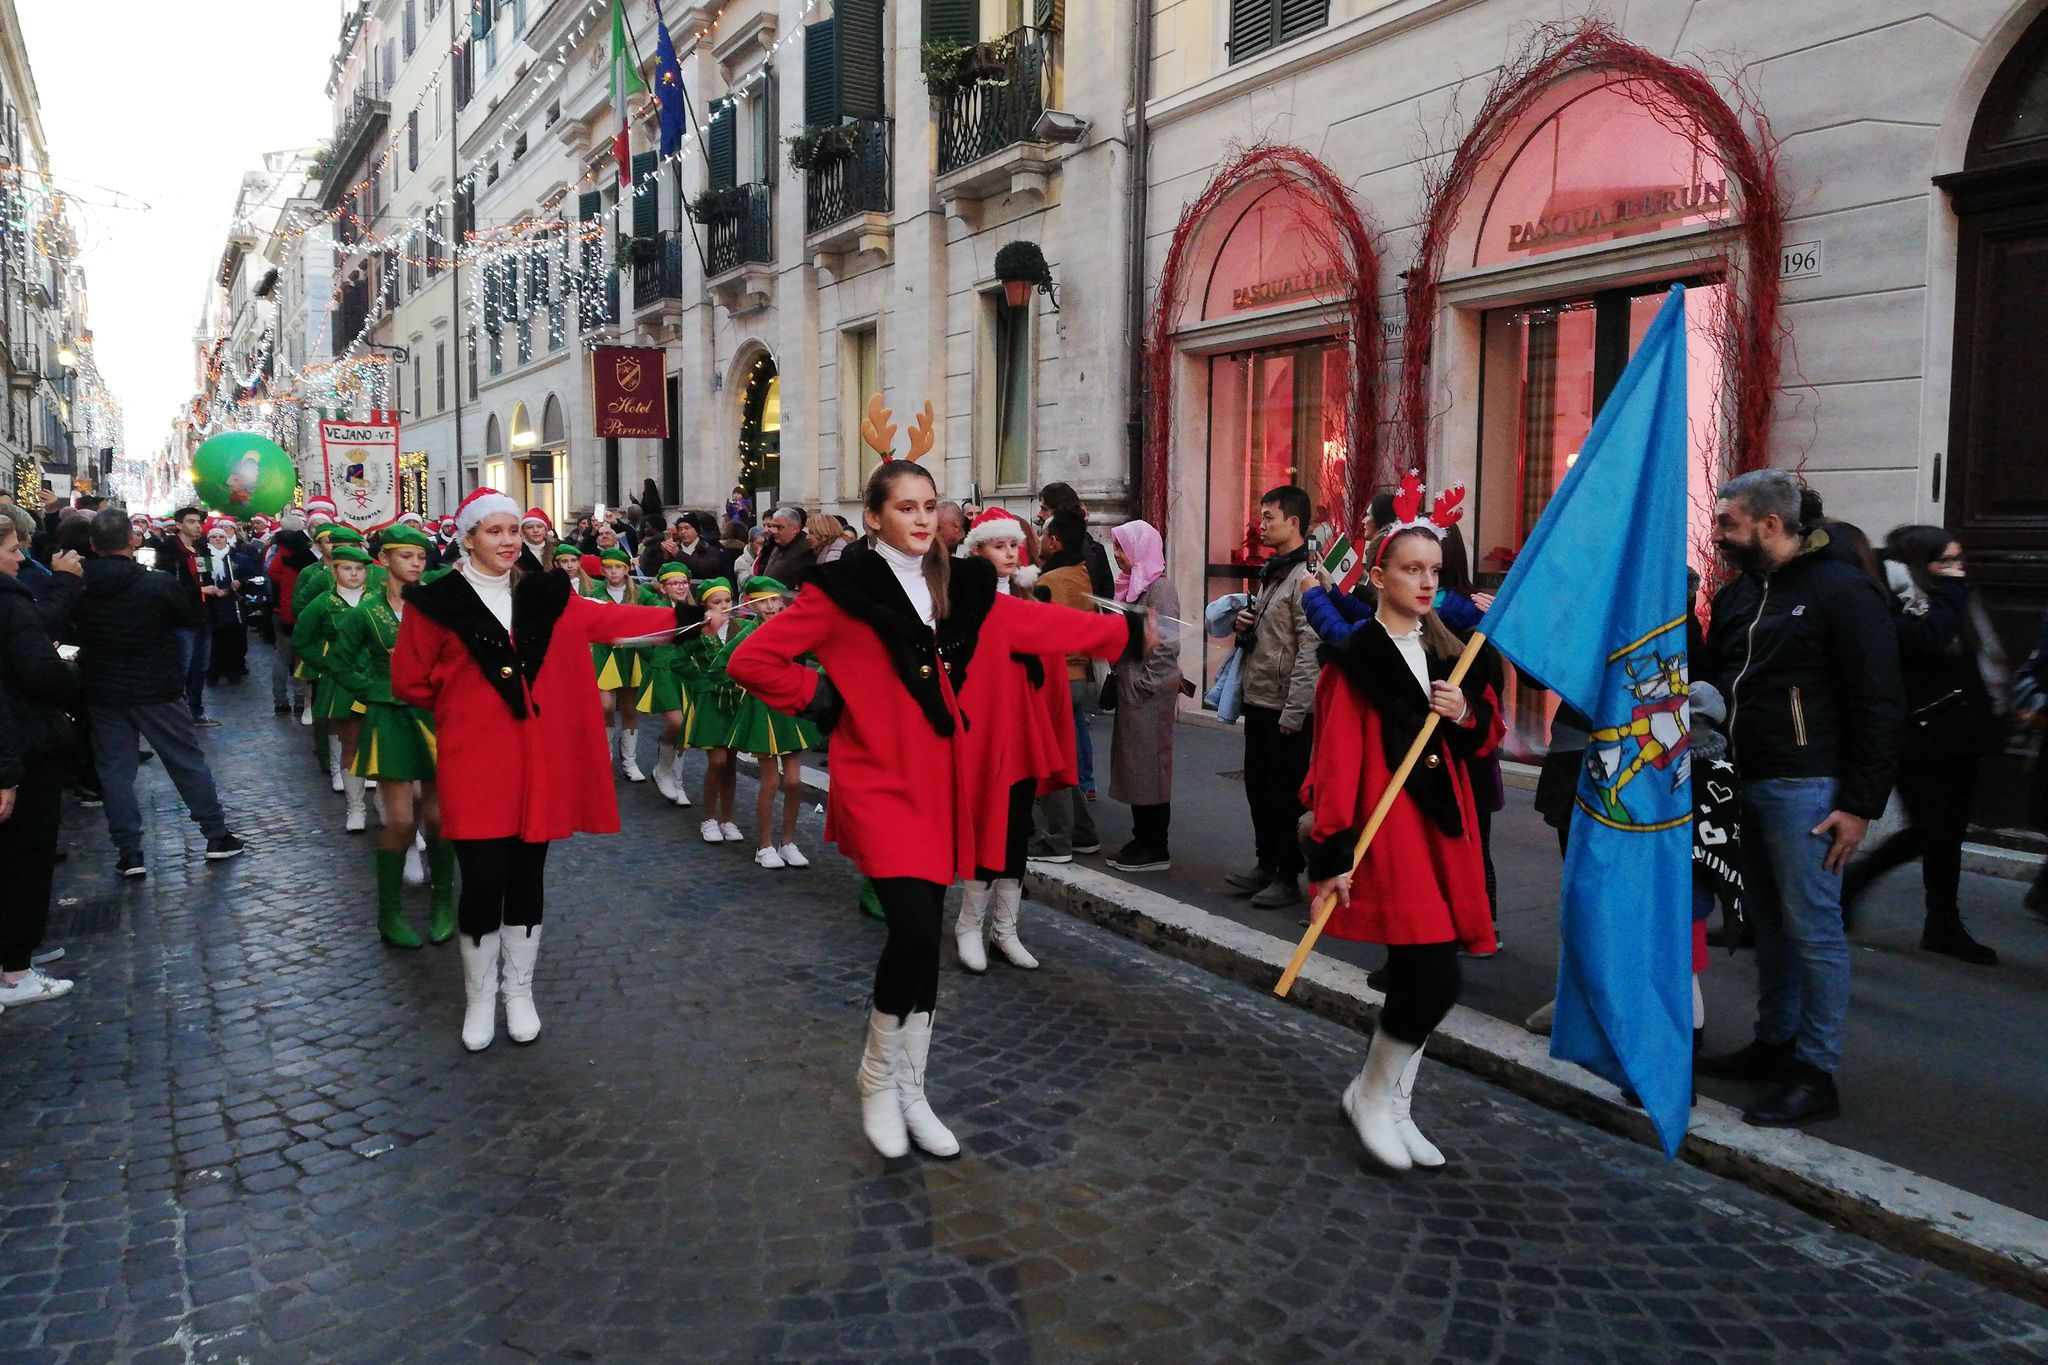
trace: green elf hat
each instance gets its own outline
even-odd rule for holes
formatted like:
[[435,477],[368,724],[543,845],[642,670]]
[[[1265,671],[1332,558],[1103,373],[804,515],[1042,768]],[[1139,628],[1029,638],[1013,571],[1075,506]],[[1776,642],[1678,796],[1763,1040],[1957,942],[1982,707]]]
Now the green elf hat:
[[381,549],[389,549],[395,546],[406,546],[427,550],[431,549],[433,543],[423,532],[408,524],[395,523],[382,529],[380,536]]
[[361,533],[353,527],[338,523],[321,527],[319,532],[326,536],[330,544],[338,546],[345,545],[359,546],[364,542]]
[[580,549],[574,544],[566,541],[557,544],[552,558],[559,560],[566,558],[580,560],[581,556]]
[[719,577],[706,580],[696,585],[696,593],[701,603],[707,603],[715,595],[722,595],[729,598],[733,595],[733,587],[729,579]]
[[689,580],[690,574],[686,566],[673,562],[668,562],[661,565],[657,575],[658,581],[665,583],[675,579]]
[[631,565],[632,561],[632,556],[620,546],[612,546],[601,551],[598,556],[601,563],[619,563]]
[[343,543],[335,546],[330,553],[331,560],[338,562],[356,563],[367,565],[371,564],[371,558],[359,543]]
[[785,597],[789,595],[789,589],[779,581],[764,575],[755,575],[748,580],[745,599],[750,602],[773,597]]

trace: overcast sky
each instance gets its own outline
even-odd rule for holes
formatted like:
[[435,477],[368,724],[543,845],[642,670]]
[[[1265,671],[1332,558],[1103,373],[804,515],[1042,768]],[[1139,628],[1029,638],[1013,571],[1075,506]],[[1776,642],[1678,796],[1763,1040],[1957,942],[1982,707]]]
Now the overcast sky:
[[[341,0],[120,0],[90,5],[74,0],[15,0],[41,100],[42,121],[55,175],[61,187],[89,201],[78,209],[98,363],[124,409],[127,440],[137,454],[156,448],[192,385],[192,339],[210,272],[217,264],[243,171],[260,168],[263,151],[317,144],[331,134],[332,114],[323,86],[340,29]],[[104,207],[110,197],[103,186],[150,205],[147,212]]]

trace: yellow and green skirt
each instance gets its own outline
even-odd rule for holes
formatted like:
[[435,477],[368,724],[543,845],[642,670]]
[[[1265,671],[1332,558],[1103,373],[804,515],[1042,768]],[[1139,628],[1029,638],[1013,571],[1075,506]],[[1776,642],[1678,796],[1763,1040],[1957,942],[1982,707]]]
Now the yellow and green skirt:
[[742,753],[777,756],[798,752],[814,746],[820,736],[813,726],[793,716],[775,710],[751,695],[744,695],[735,712],[727,747]]
[[740,694],[737,688],[713,688],[686,689],[687,713],[682,738],[685,747],[695,749],[729,748]]
[[380,781],[429,781],[436,777],[436,741],[429,713],[406,704],[362,703],[364,726],[357,744],[353,775]]
[[637,711],[646,714],[684,713],[686,720],[691,707],[689,697],[676,670],[655,663],[648,666],[636,703]]
[[331,676],[321,675],[314,682],[313,714],[316,719],[326,721],[345,721],[357,719],[361,716],[360,699]]
[[597,644],[592,647],[598,687],[602,690],[638,689],[644,684],[646,671],[644,655],[636,649]]

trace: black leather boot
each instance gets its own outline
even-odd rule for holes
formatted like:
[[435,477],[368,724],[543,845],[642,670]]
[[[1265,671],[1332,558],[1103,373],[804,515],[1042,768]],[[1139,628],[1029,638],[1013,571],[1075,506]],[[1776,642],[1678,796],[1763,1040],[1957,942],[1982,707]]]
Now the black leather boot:
[[1839,1116],[1840,1108],[1836,1088],[1831,1074],[1804,1063],[1793,1062],[1794,1074],[1784,1083],[1743,1114],[1744,1121],[1752,1127],[1797,1127]]
[[1997,965],[1998,957],[1994,949],[1975,940],[1963,925],[1958,911],[1942,915],[1929,915],[1925,923],[1920,945],[1923,950],[1949,956],[1973,965]]

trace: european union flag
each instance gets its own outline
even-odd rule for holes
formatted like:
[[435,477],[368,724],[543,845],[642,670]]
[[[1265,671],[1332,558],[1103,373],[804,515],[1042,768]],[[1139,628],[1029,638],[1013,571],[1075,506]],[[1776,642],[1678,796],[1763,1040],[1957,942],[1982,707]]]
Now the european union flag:
[[664,158],[671,157],[679,150],[686,126],[685,95],[678,55],[659,4],[656,0],[657,30],[657,62],[655,74],[655,90],[659,107],[659,155]]
[[1481,628],[1506,657],[1593,720],[1562,879],[1560,968],[1550,1054],[1585,1067],[1640,1096],[1668,1155],[1675,1157],[1689,1120],[1693,1034],[1690,973],[1691,797],[1686,701],[1687,392],[1684,290],[1675,286],[1602,410],[1583,448],[1513,566]]

